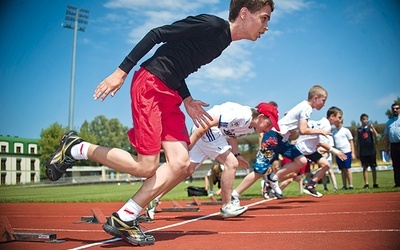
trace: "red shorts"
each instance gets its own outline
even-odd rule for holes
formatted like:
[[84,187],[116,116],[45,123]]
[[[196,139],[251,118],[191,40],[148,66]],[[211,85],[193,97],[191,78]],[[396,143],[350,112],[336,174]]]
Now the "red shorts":
[[[310,171],[310,163],[308,160],[306,165],[305,165],[299,170],[298,175],[302,175],[306,173],[309,173]],[[281,162],[281,165],[284,166],[286,164],[290,162],[292,162],[292,160],[286,157],[284,157]]]
[[153,155],[159,153],[161,149],[161,141],[183,141],[189,144],[190,141],[185,122],[185,116],[180,107],[182,100],[177,91],[173,90],[168,87],[158,78],[144,68],[140,68],[134,75],[131,86],[131,106],[133,122],[134,127],[128,131],[128,136],[131,143],[138,153],[142,155]]

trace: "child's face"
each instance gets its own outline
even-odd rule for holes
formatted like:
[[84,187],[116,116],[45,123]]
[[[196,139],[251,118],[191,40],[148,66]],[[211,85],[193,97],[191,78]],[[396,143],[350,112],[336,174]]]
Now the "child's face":
[[327,99],[327,96],[325,95],[318,96],[316,95],[313,99],[312,107],[316,109],[316,110],[320,110],[324,106]]
[[258,122],[256,128],[257,132],[262,133],[263,133],[267,132],[273,128],[272,122],[271,122],[270,118],[264,115],[259,115],[259,116]]
[[361,120],[362,126],[366,126],[368,123],[368,117],[367,116],[363,116]]
[[343,116],[342,113],[338,113],[337,115],[336,113],[336,117],[333,113],[330,118],[330,120],[329,118],[331,124],[335,125],[335,127],[340,128],[342,123]]

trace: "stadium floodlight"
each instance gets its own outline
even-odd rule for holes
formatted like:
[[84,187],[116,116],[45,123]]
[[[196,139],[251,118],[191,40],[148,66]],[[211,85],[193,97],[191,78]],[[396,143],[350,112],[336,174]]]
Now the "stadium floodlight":
[[65,20],[65,22],[61,24],[65,28],[74,29],[73,44],[72,64],[71,75],[70,96],[69,119],[69,124],[68,122],[69,129],[73,129],[73,124],[74,102],[74,96],[75,74],[76,48],[77,34],[78,30],[84,32],[87,24],[88,24],[89,10],[81,8],[76,7],[71,5],[67,5]]

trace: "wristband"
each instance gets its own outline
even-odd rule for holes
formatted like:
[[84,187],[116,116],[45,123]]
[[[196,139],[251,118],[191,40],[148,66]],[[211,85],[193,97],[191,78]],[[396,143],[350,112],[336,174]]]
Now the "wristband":
[[235,155],[233,156],[237,157],[241,155],[240,153],[233,154]]
[[331,147],[329,151],[331,153],[335,155],[341,154],[339,153],[341,152],[337,149],[333,147]]

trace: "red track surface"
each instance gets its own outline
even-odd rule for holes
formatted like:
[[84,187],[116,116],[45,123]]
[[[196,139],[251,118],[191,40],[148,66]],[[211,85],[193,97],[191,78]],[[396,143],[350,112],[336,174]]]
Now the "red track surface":
[[[162,212],[156,213],[156,220],[152,223],[142,223],[156,238],[155,244],[145,249],[254,249],[259,248],[274,249],[400,249],[400,192],[387,193],[336,195],[329,195],[319,199],[306,196],[301,197],[267,201],[260,199],[243,200],[241,204],[250,205],[248,212],[239,217],[223,220],[216,214],[219,209],[219,205],[200,205],[200,212]],[[113,238],[103,231],[100,224],[81,223],[81,216],[92,216],[90,209],[98,207],[106,217],[121,207],[122,203],[18,203],[16,204],[0,204],[0,215],[7,217],[15,232],[40,233],[56,233],[58,240],[66,240],[62,243],[26,242],[12,242],[0,243],[0,249],[104,249],[113,248],[118,249],[131,248],[132,246],[120,240],[106,241]],[[160,208],[165,207],[172,207],[172,203],[166,201],[160,204]],[[187,203],[182,201],[182,206]]]

